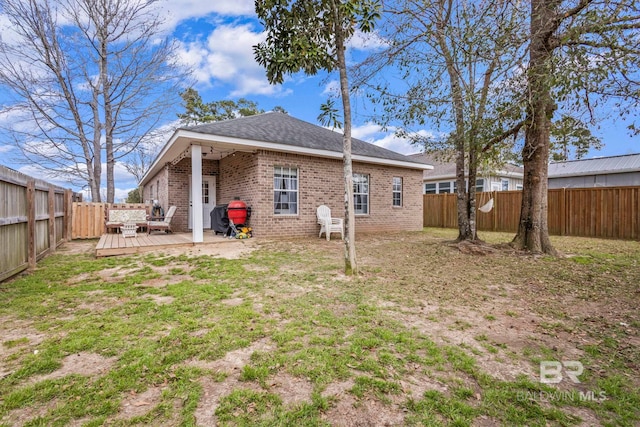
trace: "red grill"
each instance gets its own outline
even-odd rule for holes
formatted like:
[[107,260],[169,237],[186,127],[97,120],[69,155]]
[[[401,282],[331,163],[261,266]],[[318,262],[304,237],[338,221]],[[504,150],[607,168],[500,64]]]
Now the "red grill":
[[249,215],[249,209],[244,201],[238,200],[234,200],[229,203],[227,209],[227,213],[229,220],[233,221],[234,225],[246,224],[247,219]]

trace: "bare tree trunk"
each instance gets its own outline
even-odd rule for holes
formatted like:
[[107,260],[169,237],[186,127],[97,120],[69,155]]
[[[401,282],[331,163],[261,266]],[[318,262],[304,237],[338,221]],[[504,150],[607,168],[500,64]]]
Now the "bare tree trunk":
[[468,240],[470,232],[469,226],[468,205],[468,196],[465,187],[465,157],[464,140],[462,136],[456,135],[456,186],[457,208],[457,214],[459,234],[456,241]]
[[466,151],[465,118],[464,111],[465,107],[463,91],[460,81],[460,74],[453,54],[446,40],[446,29],[451,17],[452,7],[452,0],[441,1],[436,26],[436,34],[441,53],[444,57],[451,90],[452,105],[455,119],[455,127],[456,175],[457,216],[459,233],[456,241],[473,240],[475,236],[470,227],[469,195],[465,187],[465,163]]
[[522,152],[524,169],[523,186],[523,198],[519,225],[517,233],[512,242],[513,246],[536,253],[557,254],[549,239],[548,224],[548,167],[550,143],[550,124],[555,108],[548,79],[552,49],[549,43],[552,33],[548,29],[555,17],[555,3],[544,0],[532,0],[530,60],[529,69],[527,77],[530,100],[525,136],[525,144]]
[[[92,98],[90,105],[93,116],[93,137],[92,144],[93,158],[92,162],[93,172],[89,174],[89,181],[91,186],[92,200],[94,202],[101,202],[101,180],[102,166],[101,123],[99,111],[100,83],[94,84],[91,79],[87,79],[91,86],[92,92]],[[89,145],[88,140],[86,145]]]
[[[345,40],[343,30],[336,25],[336,39],[338,70],[339,70],[341,95],[343,105],[344,117],[343,150],[343,159],[345,194],[345,258],[345,275],[353,275],[358,273],[355,242],[355,214],[353,190],[353,176],[351,152],[351,114],[350,97],[346,63],[345,54]],[[336,16],[338,14],[336,6],[335,10]],[[336,19],[337,24],[342,20]]]
[[469,157],[468,180],[468,187],[467,192],[468,196],[467,207],[468,222],[469,226],[468,229],[469,233],[466,239],[474,241],[478,240],[477,231],[477,223],[476,218],[477,214],[476,207],[476,189],[477,165],[477,154],[476,145],[472,143],[469,148]]

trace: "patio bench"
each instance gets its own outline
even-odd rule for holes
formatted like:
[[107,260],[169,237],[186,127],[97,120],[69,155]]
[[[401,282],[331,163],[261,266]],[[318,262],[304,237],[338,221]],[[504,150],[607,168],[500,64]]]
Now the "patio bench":
[[110,230],[114,230],[117,232],[126,224],[134,224],[142,229],[146,229],[147,225],[147,210],[144,208],[125,208],[111,207],[113,208],[108,208],[105,225],[106,231],[108,234]]

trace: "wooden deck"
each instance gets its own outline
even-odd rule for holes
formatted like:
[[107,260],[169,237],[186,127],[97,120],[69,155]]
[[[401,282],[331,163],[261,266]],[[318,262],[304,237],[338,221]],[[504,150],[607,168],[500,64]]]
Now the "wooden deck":
[[[122,255],[139,253],[179,247],[193,247],[192,233],[172,233],[168,234],[155,232],[151,234],[144,232],[138,232],[136,237],[132,237],[124,238],[121,233],[113,234],[103,234],[100,239],[96,247],[95,253],[96,257],[100,257]],[[205,230],[203,244],[214,243],[221,243],[227,241],[222,235],[214,235],[210,230]]]

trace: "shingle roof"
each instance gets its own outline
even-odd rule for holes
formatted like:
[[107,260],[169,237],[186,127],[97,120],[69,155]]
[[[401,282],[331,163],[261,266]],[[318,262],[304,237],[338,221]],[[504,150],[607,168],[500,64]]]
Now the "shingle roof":
[[[180,128],[192,132],[287,145],[291,146],[339,152],[343,152],[343,134],[309,123],[280,112],[267,113],[224,121],[186,127]],[[352,154],[384,159],[423,164],[424,162],[352,137]]]
[[640,154],[635,154],[577,160],[553,163],[549,164],[548,174],[549,178],[573,176],[595,175],[627,172],[640,171]]
[[[451,177],[456,177],[456,168],[455,159],[448,160],[436,155],[424,153],[410,154],[408,157],[420,160],[425,163],[435,166],[432,170],[425,170],[423,173],[424,179],[429,179]],[[521,167],[506,163],[498,170],[493,173],[497,176],[518,174],[522,175],[524,170]]]

